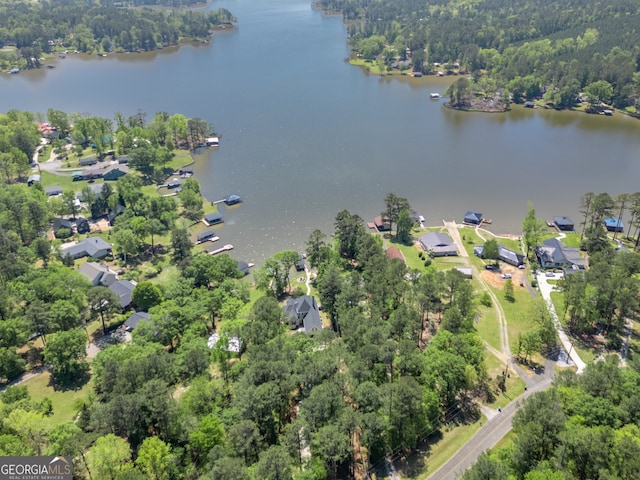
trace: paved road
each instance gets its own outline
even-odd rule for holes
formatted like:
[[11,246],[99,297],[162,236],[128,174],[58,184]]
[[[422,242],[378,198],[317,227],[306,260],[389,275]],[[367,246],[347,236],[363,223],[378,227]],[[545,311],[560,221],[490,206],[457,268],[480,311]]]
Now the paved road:
[[470,468],[480,454],[496,445],[511,428],[512,420],[515,413],[520,407],[524,399],[537,392],[544,390],[550,386],[552,382],[552,378],[546,378],[530,388],[507,406],[499,413],[492,418],[470,439],[465,444],[451,459],[440,468],[428,477],[429,480],[455,480],[461,473]]

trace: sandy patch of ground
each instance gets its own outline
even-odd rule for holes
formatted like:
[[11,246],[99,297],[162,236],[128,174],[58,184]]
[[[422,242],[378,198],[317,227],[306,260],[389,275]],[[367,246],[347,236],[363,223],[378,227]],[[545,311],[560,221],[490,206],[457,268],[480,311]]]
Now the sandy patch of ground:
[[524,288],[521,284],[524,280],[525,271],[511,266],[502,266],[501,272],[497,272],[486,270],[481,271],[480,276],[485,282],[493,287],[503,289],[505,280],[500,276],[505,273],[511,273],[514,290],[517,289]]
[[103,218],[101,218],[90,222],[91,231],[92,233],[105,231],[110,229],[111,227],[107,219]]

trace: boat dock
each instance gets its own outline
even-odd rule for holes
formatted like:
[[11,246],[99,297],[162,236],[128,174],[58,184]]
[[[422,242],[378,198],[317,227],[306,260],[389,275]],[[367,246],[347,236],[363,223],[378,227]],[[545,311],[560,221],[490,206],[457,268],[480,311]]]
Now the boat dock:
[[210,255],[214,255],[228,251],[232,250],[234,248],[233,245],[229,244],[227,244],[222,247],[217,249],[210,252],[209,253]]

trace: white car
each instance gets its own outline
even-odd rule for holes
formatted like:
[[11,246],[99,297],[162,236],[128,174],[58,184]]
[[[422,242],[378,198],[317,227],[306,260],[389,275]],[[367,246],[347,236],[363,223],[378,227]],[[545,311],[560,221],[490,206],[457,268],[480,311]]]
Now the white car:
[[512,274],[510,273],[505,273],[500,276],[504,279],[508,279],[512,278]]

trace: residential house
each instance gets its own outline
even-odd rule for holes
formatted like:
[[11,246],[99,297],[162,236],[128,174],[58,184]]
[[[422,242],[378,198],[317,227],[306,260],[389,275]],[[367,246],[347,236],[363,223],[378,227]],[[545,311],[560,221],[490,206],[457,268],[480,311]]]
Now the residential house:
[[73,245],[65,247],[61,249],[61,257],[69,256],[74,259],[85,257],[89,257],[101,259],[111,254],[113,246],[99,237],[89,237]]
[[127,331],[131,331],[135,329],[141,323],[148,321],[150,318],[150,314],[146,312],[141,311],[139,312],[135,312],[128,317],[124,324]]
[[93,169],[88,169],[84,171],[84,178],[89,180],[103,178],[104,175],[107,169],[105,168],[95,168]]
[[425,252],[434,257],[447,256],[458,256],[458,251],[454,242],[447,234],[438,232],[430,232],[418,238],[420,243]]
[[[96,197],[100,197],[102,196],[103,188],[104,184],[102,183],[90,183],[86,185],[93,193]],[[88,200],[83,193],[82,189],[81,191],[80,191],[76,193],[76,197],[79,201],[84,202],[88,201]]]
[[390,231],[391,229],[391,224],[388,218],[383,218],[382,216],[378,216],[374,218],[374,224],[377,231],[381,232],[386,231]]
[[205,225],[209,226],[217,224],[222,223],[223,219],[221,214],[218,212],[214,212],[216,213],[212,213],[205,215],[204,220]]
[[554,219],[554,223],[559,230],[564,231],[573,231],[574,229],[574,223],[569,217],[563,216],[554,216],[553,221]]
[[604,224],[607,231],[612,232],[623,232],[624,226],[622,221],[617,218],[613,218],[609,217],[604,219]]
[[27,185],[30,186],[31,186],[36,182],[40,183],[41,181],[41,175],[37,174],[32,174],[34,175],[29,176],[27,180]]
[[132,303],[132,293],[137,283],[127,280],[115,280],[108,288],[112,291],[119,297],[119,301],[120,305],[123,310],[127,309]]
[[49,196],[57,196],[62,194],[63,190],[61,186],[57,185],[55,186],[51,186],[44,189],[46,195]]
[[66,219],[60,218],[56,218],[53,223],[52,228],[55,238],[67,238],[73,235],[73,226],[72,222]]
[[467,211],[464,216],[463,221],[463,223],[473,225],[480,225],[482,222],[482,213],[473,212],[471,211]]
[[96,262],[87,262],[78,267],[78,272],[82,274],[90,281],[93,286],[103,286],[108,287],[117,280],[117,274],[106,266]]
[[586,268],[586,260],[581,256],[578,248],[566,246],[562,241],[556,238],[552,238],[544,241],[542,245],[536,247],[536,255],[542,268],[562,268],[569,267],[575,269],[582,269]]
[[300,329],[309,334],[314,334],[322,329],[322,323],[319,312],[319,308],[314,298],[307,295],[302,296],[294,299],[289,299],[286,303],[284,310],[288,317],[289,323],[292,329]]
[[[498,246],[498,259],[504,262],[517,267],[524,264],[525,256],[519,253],[513,251],[507,248],[504,245],[500,244]],[[475,246],[474,249],[474,255],[480,258],[484,258],[483,254],[484,250],[484,246]]]

